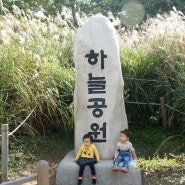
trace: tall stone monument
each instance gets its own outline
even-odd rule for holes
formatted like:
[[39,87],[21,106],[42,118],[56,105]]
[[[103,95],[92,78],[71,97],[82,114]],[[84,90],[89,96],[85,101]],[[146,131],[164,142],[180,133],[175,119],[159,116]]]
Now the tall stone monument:
[[118,43],[116,33],[114,28],[110,21],[105,16],[98,15],[89,19],[87,23],[77,31],[74,43],[74,58],[76,69],[76,83],[74,97],[74,106],[75,128],[75,153],[78,151],[82,143],[82,138],[85,133],[91,133],[94,139],[94,141],[99,151],[101,159],[111,159],[114,154],[115,147],[119,137],[119,131],[123,128],[128,128],[124,104],[123,93],[123,83],[120,60]]
[[[59,165],[56,176],[56,185],[73,185],[77,184],[79,166],[75,163],[73,161],[77,152],[82,144],[82,139],[84,134],[89,133],[93,136],[94,142],[100,154],[101,163],[96,164],[97,178],[97,185],[141,185],[141,177],[140,170],[135,168],[134,162],[130,163],[129,168],[130,170],[128,174],[124,174],[120,172],[116,173],[112,171],[113,158],[116,145],[119,139],[120,129],[128,127],[124,104],[123,93],[123,83],[119,53],[119,48],[115,30],[110,21],[105,17],[101,15],[97,15],[90,18],[85,25],[78,29],[74,41],[74,58],[76,70],[76,82],[74,96],[75,135],[75,150],[66,155],[66,156]],[[90,185],[91,179],[91,174],[88,167],[86,167],[83,179],[84,185]]]

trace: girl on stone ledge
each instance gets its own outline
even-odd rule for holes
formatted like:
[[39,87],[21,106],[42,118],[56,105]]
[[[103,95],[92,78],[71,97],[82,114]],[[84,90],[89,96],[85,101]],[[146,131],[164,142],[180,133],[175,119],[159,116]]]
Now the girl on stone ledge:
[[78,152],[74,161],[78,164],[80,168],[79,170],[78,185],[81,185],[82,183],[83,177],[83,173],[86,165],[89,165],[91,171],[92,177],[92,184],[96,184],[96,177],[95,164],[100,161],[100,159],[98,151],[96,147],[93,143],[93,137],[89,134],[85,134],[83,137],[83,143],[80,148]]
[[133,161],[134,160],[138,159],[137,158],[135,151],[135,150],[132,145],[132,144],[129,140],[130,135],[130,131],[127,129],[123,129],[125,130],[121,130],[120,135],[120,140],[117,144],[114,158],[114,162],[113,171],[119,171],[119,167],[118,166],[121,161],[123,161],[123,166],[120,170],[121,172],[128,173],[128,166],[132,156]]

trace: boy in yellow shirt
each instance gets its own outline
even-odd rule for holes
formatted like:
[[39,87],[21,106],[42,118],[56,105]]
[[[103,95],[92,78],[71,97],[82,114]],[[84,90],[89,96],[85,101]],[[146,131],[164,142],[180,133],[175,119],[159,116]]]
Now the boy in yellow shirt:
[[91,171],[92,177],[92,184],[96,184],[96,173],[94,164],[95,164],[100,161],[100,159],[98,151],[96,147],[93,143],[93,139],[91,135],[89,134],[85,134],[83,137],[83,143],[80,148],[76,156],[75,161],[79,165],[80,169],[79,170],[78,185],[81,185],[82,183],[83,173],[86,165],[89,165]]

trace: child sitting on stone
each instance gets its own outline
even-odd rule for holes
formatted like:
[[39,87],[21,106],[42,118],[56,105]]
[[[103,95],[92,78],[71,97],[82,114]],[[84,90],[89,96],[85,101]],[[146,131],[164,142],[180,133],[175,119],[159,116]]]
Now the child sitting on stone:
[[83,137],[83,143],[80,148],[76,156],[75,161],[79,165],[80,169],[79,170],[78,185],[82,185],[83,173],[86,165],[89,165],[91,171],[92,177],[92,184],[96,184],[96,173],[94,164],[95,164],[100,161],[100,159],[98,151],[96,147],[93,143],[93,139],[91,135],[89,134],[85,134]]
[[119,170],[118,166],[121,161],[123,161],[123,167],[121,169],[122,172],[127,173],[128,173],[128,166],[131,159],[131,156],[133,160],[137,159],[136,152],[135,154],[135,149],[133,147],[131,142],[129,142],[130,133],[128,129],[123,129],[125,130],[121,130],[120,135],[120,140],[117,144],[117,145],[114,158],[114,162],[113,171],[119,171]]

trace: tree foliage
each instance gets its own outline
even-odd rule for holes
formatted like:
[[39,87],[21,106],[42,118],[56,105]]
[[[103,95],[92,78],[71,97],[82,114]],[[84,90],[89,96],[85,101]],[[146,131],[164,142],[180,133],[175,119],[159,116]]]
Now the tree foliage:
[[[4,5],[7,9],[12,10],[11,7],[14,4],[20,8],[25,10],[26,9],[31,9],[35,11],[42,10],[47,14],[52,14],[50,15],[56,14],[57,10],[61,12],[62,6],[67,6],[67,7],[72,9],[73,12],[77,10],[80,10],[86,13],[87,15],[97,13],[107,14],[108,11],[111,11],[114,15],[115,16],[119,16],[120,12],[121,12],[123,7],[126,3],[130,2],[130,0],[101,0],[103,1],[95,0],[48,0],[50,1],[44,0],[6,0],[5,2],[4,0]],[[181,11],[185,14],[185,5],[184,0],[143,0],[137,1],[139,0],[134,0],[134,2],[139,2],[143,4],[145,10],[145,17],[147,16],[146,15],[155,16],[157,13],[162,14],[171,10],[174,5],[177,9],[177,10]]]

